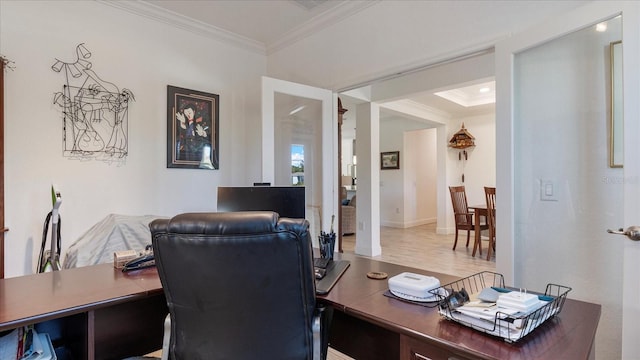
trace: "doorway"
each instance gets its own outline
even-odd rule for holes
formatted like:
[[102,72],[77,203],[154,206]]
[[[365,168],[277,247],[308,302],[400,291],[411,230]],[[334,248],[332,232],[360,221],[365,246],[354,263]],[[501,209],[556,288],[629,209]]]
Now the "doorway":
[[[437,234],[453,233],[453,218],[447,186],[462,184],[469,187],[469,200],[471,204],[484,204],[484,186],[495,186],[495,106],[493,102],[476,106],[460,106],[433,93],[493,81],[494,65],[493,51],[487,50],[474,55],[432,66],[422,70],[361,88],[342,91],[340,96],[349,112],[344,124],[345,134],[357,137],[358,130],[354,120],[358,117],[357,109],[362,103],[375,102],[380,106],[380,138],[376,139],[380,152],[400,151],[400,169],[379,171],[380,179],[373,187],[380,186],[379,199],[380,217],[377,226],[409,227],[426,223],[437,223]],[[429,200],[436,213],[419,212],[415,202],[420,176],[410,161],[425,158],[421,152],[429,151],[415,146],[408,146],[414,133],[426,130],[430,131],[436,158],[433,171],[436,175]],[[468,151],[469,155],[465,161],[458,160],[458,152],[447,148],[449,137],[464,123],[467,128],[471,127],[482,140],[482,145]],[[343,159],[349,159],[349,145],[353,139],[343,136]],[[379,161],[380,154],[360,153],[362,148],[358,147],[358,158],[365,156]],[[365,176],[358,168],[359,176]],[[377,227],[372,223],[372,231]],[[368,97],[361,94],[373,94]],[[463,173],[466,179],[462,183]]]

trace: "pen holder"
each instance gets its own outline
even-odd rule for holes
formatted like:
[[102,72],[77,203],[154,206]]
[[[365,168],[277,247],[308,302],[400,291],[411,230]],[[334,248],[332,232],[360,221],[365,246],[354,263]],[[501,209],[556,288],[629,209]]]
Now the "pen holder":
[[332,233],[328,234],[322,233],[318,238],[321,258],[327,258],[333,260],[334,251],[335,247],[336,234]]

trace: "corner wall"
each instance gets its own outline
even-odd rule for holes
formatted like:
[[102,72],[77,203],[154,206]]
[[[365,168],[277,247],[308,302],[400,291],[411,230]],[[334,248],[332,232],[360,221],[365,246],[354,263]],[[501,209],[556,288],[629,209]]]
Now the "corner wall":
[[400,151],[400,169],[380,170],[380,225],[385,226],[403,228],[411,227],[436,221],[437,214],[436,191],[437,168],[436,163],[437,148],[435,129],[424,129],[425,124],[401,118],[387,118],[381,122],[380,152]]
[[[93,1],[0,1],[0,53],[15,62],[15,70],[5,73],[5,197],[6,223],[10,231],[5,235],[6,277],[12,277],[31,273],[35,270],[45,216],[51,210],[50,187],[53,182],[59,186],[63,200],[61,207],[63,258],[65,249],[93,225],[109,214],[171,216],[180,212],[216,210],[216,186],[232,184],[247,185],[261,177],[260,116],[259,100],[260,78],[266,70],[266,56],[217,41],[209,37],[136,15]],[[74,59],[76,45],[83,43],[91,52],[92,69],[105,80],[132,91],[135,97],[129,108],[128,155],[123,161],[107,162],[71,160],[62,156],[62,116],[52,100],[55,92],[61,91],[65,76],[50,70],[56,58],[66,62]],[[220,95],[220,170],[166,169],[167,84]]]
[[[467,153],[467,160],[459,160],[458,153],[461,152],[457,149],[447,148],[447,157],[449,166],[451,170],[450,182],[449,186],[465,185],[469,204],[485,204],[484,186],[495,186],[496,170],[496,164],[495,157],[496,153],[495,120],[495,113],[490,114],[456,119],[451,120],[448,131],[448,140],[460,129],[463,122],[465,127],[475,138],[475,147],[465,149]],[[464,184],[462,181],[462,174],[464,174]]]

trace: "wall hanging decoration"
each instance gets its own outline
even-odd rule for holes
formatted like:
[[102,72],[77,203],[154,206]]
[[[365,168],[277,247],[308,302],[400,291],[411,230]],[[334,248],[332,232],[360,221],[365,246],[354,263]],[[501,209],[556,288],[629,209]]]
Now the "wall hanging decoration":
[[0,63],[2,63],[5,70],[14,70],[15,68],[15,63],[4,56],[0,54]]
[[219,151],[218,119],[219,115],[219,95],[176,87],[168,85],[167,92],[167,168],[219,169],[218,155]]
[[399,151],[394,151],[390,152],[383,152],[382,151],[380,160],[381,166],[381,170],[398,169],[400,168],[400,164]]
[[465,180],[464,172],[464,168],[465,164],[468,159],[468,154],[466,149],[475,146],[475,138],[468,132],[463,123],[462,124],[461,129],[453,135],[449,142],[449,147],[460,150],[458,154],[459,161],[463,161],[463,170],[461,178],[463,184]]
[[62,91],[55,93],[53,102],[61,109],[63,120],[63,155],[71,158],[82,159],[92,158],[107,161],[120,161],[128,154],[128,107],[130,102],[134,100],[134,95],[129,89],[121,89],[114,84],[100,78],[92,68],[92,63],[88,60],[92,54],[82,42],[76,48],[76,56],[73,61],[67,62],[57,59],[51,67],[53,71],[64,74],[65,80]]

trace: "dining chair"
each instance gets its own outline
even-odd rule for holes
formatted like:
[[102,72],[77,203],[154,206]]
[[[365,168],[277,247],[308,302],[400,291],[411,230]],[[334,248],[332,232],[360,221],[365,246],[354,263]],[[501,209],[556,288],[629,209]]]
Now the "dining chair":
[[484,187],[485,195],[487,210],[487,220],[489,227],[489,243],[487,253],[487,260],[490,260],[492,249],[495,254],[495,238],[496,234],[495,221],[495,187]]
[[[449,188],[451,196],[454,213],[454,217],[456,230],[453,250],[455,250],[458,242],[458,234],[460,230],[467,230],[467,236],[466,247],[468,247],[470,238],[470,231],[475,230],[474,221],[474,214],[469,210],[464,186],[450,186]],[[486,224],[480,224],[480,230],[484,230],[488,229],[488,225]]]

